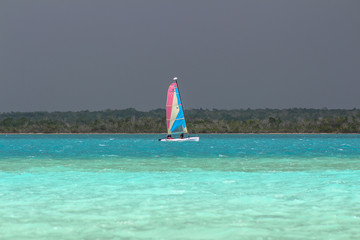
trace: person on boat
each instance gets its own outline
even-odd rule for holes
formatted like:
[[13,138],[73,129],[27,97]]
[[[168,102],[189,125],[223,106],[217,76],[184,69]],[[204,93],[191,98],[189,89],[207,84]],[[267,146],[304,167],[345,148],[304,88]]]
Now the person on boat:
[[180,135],[180,139],[184,139],[184,133],[183,133],[181,134]]
[[170,133],[168,136],[167,134],[167,139],[173,139],[173,138]]

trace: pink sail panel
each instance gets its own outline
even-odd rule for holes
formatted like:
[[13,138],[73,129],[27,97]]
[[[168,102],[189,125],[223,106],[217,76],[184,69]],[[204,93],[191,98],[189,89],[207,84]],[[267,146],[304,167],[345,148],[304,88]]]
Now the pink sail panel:
[[175,86],[176,88],[177,86],[177,84],[176,83],[172,83],[169,87],[167,96],[166,111],[166,115],[167,129],[169,130],[171,126],[170,127],[170,122],[172,110],[173,100],[174,102],[174,97],[176,98]]

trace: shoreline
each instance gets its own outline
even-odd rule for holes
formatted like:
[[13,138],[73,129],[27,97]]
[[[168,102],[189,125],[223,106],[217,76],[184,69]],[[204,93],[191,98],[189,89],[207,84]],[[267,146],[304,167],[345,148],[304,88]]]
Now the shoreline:
[[[0,133],[0,135],[137,135],[135,134],[142,135],[167,135],[167,133]],[[261,135],[259,134],[268,135],[337,135],[341,134],[350,135],[360,135],[360,133],[192,133],[191,135],[218,135],[222,134],[229,135]]]

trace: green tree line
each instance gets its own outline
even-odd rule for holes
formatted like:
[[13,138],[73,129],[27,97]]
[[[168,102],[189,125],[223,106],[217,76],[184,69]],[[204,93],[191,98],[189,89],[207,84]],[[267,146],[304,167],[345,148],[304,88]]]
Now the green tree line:
[[[360,133],[360,109],[354,109],[350,110],[342,109],[313,109],[293,108],[291,109],[241,109],[237,110],[199,109],[192,109],[185,112],[188,126],[191,133]],[[130,108],[121,110],[62,112],[20,112],[0,113],[0,133],[166,133],[165,109],[157,109],[145,112]]]

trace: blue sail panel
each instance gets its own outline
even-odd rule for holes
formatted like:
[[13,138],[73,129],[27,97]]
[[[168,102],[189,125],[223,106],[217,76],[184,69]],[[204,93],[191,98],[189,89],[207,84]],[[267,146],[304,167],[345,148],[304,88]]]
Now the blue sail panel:
[[175,87],[175,91],[177,99],[179,111],[175,121],[171,129],[171,132],[176,133],[184,133],[186,128],[186,123],[185,121],[183,109],[180,97],[179,92],[177,87]]
[[177,85],[175,88],[176,98],[177,96],[178,105],[181,106],[182,104],[179,92]]
[[176,120],[179,120],[184,119],[184,114],[182,106],[179,106],[179,112],[176,118]]
[[179,120],[184,119],[184,114],[182,105],[180,96],[178,88],[177,87],[175,88],[176,94],[176,95],[179,107],[179,112],[176,118],[176,120]]
[[[186,124],[183,113],[181,112],[180,111],[171,129],[171,132],[183,132],[186,127]],[[181,127],[179,130],[180,125]]]
[[171,130],[172,133],[184,133],[185,131],[184,132],[186,125],[186,124],[184,120],[177,120],[173,125],[172,129]]

